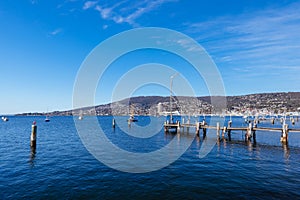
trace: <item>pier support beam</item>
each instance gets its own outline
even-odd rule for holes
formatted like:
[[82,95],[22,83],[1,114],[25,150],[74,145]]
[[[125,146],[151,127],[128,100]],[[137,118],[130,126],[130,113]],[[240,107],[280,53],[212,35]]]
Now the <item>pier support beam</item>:
[[[256,143],[256,131],[252,129],[252,132],[253,142]],[[257,124],[255,123],[254,122],[253,128],[257,128]]]
[[112,128],[115,128],[115,119],[113,117],[112,124]]
[[252,126],[252,122],[251,124],[250,122],[246,132],[245,137],[245,141],[250,141],[251,137]]
[[293,118],[291,118],[292,125],[295,125],[295,119]]
[[287,144],[288,142],[288,124],[283,124],[282,128],[282,132],[281,139],[280,139],[282,143]]
[[231,119],[229,122],[228,120],[228,129],[227,127],[228,140],[231,141],[231,128],[230,130],[232,123]]
[[199,122],[196,122],[196,135],[199,136],[200,124]]
[[275,122],[275,118],[273,116],[271,119],[271,124],[274,124]]
[[217,131],[217,140],[221,139],[220,138],[220,124],[221,123],[217,122],[217,129],[216,127]]
[[225,134],[227,130],[226,126],[224,126],[222,132],[222,139],[225,139]]
[[181,122],[177,121],[177,133],[180,133],[180,123]]

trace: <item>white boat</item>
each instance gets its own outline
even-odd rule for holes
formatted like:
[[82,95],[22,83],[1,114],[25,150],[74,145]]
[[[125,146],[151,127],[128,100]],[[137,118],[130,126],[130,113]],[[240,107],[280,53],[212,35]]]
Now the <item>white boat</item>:
[[46,116],[45,121],[46,122],[50,122],[50,118],[49,120],[48,116]]
[[9,121],[8,117],[6,117],[2,116],[2,121],[7,122],[5,121]]
[[81,120],[83,119],[83,111],[81,109],[79,115],[78,119]]
[[126,121],[131,122],[137,122],[138,120],[133,116],[135,115],[130,115],[129,119]]
[[131,113],[127,121],[130,122],[137,122],[138,120],[139,119],[135,118],[134,113],[135,108],[133,104],[130,105]]

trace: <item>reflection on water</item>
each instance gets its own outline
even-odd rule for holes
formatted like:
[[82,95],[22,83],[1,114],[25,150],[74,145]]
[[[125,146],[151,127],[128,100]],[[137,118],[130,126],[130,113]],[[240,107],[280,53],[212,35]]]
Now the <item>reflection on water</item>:
[[[99,117],[103,127],[107,132],[107,136],[115,145],[128,151],[146,153],[156,151],[174,140],[172,148],[164,155],[153,158],[153,165],[174,157],[174,152],[178,151],[183,144],[193,140],[188,150],[177,160],[166,167],[152,173],[134,174],[121,172],[110,168],[99,162],[89,153],[82,143],[74,127],[73,119],[66,117],[53,117],[50,123],[44,123],[44,117],[12,117],[10,123],[0,125],[0,133],[6,133],[6,137],[2,137],[0,141],[0,153],[1,157],[0,168],[0,183],[5,183],[0,185],[0,199],[28,199],[34,197],[38,199],[74,199],[78,198],[89,199],[116,199],[121,195],[125,199],[213,199],[221,198],[242,199],[261,199],[267,196],[276,199],[299,199],[300,169],[299,157],[300,153],[300,133],[290,134],[289,145],[280,144],[280,133],[274,133],[257,131],[257,144],[253,140],[245,143],[244,134],[239,131],[233,131],[231,142],[225,135],[225,139],[217,140],[215,131],[207,131],[207,137],[203,137],[203,129],[197,137],[192,127],[189,134],[182,132],[175,134],[160,132],[148,139],[136,139],[120,129],[118,123],[113,131],[111,125],[112,117]],[[32,120],[39,120],[39,144],[42,148],[29,148],[28,141]],[[216,144],[204,158],[198,156],[203,144],[212,142]],[[118,161],[115,157],[110,157],[114,163],[121,165],[129,161],[127,156]],[[124,129],[128,131],[127,118],[124,118]],[[132,124],[129,133],[134,132],[137,124]],[[239,126],[238,121],[233,118],[233,126]],[[87,123],[87,117],[80,122]],[[93,131],[92,127],[86,131]]]
[[29,163],[32,168],[34,167],[34,160],[36,156],[36,146],[30,146],[30,158]]
[[287,142],[285,145],[284,143],[282,144],[284,155],[285,160],[288,161],[290,157],[290,149]]

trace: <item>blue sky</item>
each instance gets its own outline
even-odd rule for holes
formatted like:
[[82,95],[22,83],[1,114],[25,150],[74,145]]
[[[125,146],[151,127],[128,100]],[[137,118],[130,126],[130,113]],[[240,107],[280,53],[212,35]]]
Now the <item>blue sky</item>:
[[[172,0],[110,1],[100,0],[96,1],[66,0],[61,1],[31,0],[12,1],[4,0],[0,2],[0,78],[1,88],[0,113],[4,114],[26,112],[63,110],[72,108],[72,95],[74,82],[78,71],[82,62],[92,49],[101,42],[113,35],[133,28],[146,27],[162,27],[172,29],[183,33],[194,39],[205,48],[216,64],[223,78],[226,95],[237,95],[253,93],[300,91],[300,1],[273,0],[230,0],[226,1],[220,0],[201,1],[195,0]],[[161,54],[154,51],[139,53],[135,56],[119,63],[115,68],[121,68],[126,65],[134,67],[134,63],[139,64],[152,61],[163,62],[171,65],[175,63],[174,58],[169,56],[153,59]],[[136,91],[135,95],[168,95],[168,89],[159,89],[155,86],[142,88]],[[106,91],[101,91],[97,93],[98,104],[110,102],[110,88]],[[195,92],[200,96],[207,95],[206,90]],[[108,77],[111,81],[117,79],[112,72]],[[196,86],[198,80],[192,80]]]

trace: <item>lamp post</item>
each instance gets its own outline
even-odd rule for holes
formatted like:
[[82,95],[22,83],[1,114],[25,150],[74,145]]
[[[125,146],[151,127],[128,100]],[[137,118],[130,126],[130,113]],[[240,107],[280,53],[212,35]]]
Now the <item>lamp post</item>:
[[175,75],[170,76],[170,122],[173,123],[172,110],[172,90],[173,78],[178,75],[178,72],[174,74]]

